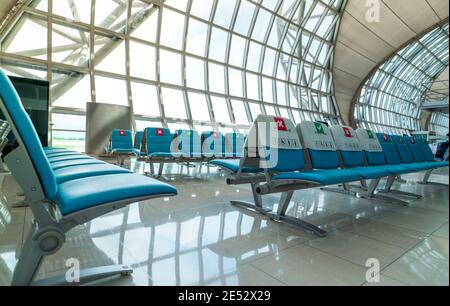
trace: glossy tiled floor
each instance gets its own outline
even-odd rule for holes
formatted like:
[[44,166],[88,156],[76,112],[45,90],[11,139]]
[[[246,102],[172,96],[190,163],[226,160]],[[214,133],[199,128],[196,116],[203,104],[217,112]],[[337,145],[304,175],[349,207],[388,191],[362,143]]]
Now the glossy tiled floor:
[[[227,186],[222,175],[212,168],[203,167],[203,173],[194,178],[178,178],[171,182],[179,189],[179,196],[134,204],[71,231],[64,247],[56,254],[45,259],[40,271],[40,278],[60,273],[65,269],[65,259],[78,257],[83,268],[126,262],[135,269],[132,277],[110,280],[102,284],[121,285],[413,285],[449,285],[449,187],[414,184],[420,175],[405,176],[407,184],[398,185],[401,189],[422,194],[424,199],[411,201],[408,208],[314,189],[295,192],[288,214],[299,216],[329,231],[329,235],[323,240],[287,225],[276,223],[258,215],[235,208],[228,203],[232,199],[251,200],[251,194],[247,186]],[[0,285],[8,285],[32,218],[31,210],[27,208],[11,209],[11,203],[15,201],[18,188],[11,176],[0,174]],[[366,283],[366,261],[370,258],[378,259],[381,267],[380,283]],[[448,171],[434,176],[432,180],[448,184]],[[271,206],[278,201],[276,195],[263,198],[266,206]],[[180,169],[173,167],[168,172],[177,173]]]

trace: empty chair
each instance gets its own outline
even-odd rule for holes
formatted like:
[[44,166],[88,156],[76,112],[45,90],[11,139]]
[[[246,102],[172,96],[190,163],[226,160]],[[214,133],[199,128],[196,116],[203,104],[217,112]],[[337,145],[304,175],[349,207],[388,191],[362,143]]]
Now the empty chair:
[[[236,166],[236,161],[219,160],[211,162],[224,168],[230,173],[227,179],[227,183],[232,185],[251,184],[253,195],[254,203],[250,203],[233,200],[232,204],[255,210],[270,217],[299,227],[312,232],[321,237],[325,236],[326,232],[320,228],[304,220],[287,215],[287,209],[295,191],[310,188],[359,181],[362,177],[355,171],[344,169],[336,169],[339,165],[339,159],[330,134],[326,132],[326,127],[318,123],[305,122],[297,129],[302,132],[303,144],[302,144],[294,124],[288,119],[263,115],[259,115],[251,128],[244,147],[244,155]],[[266,210],[262,205],[261,196],[281,192],[281,196],[276,213]],[[304,149],[309,152],[310,160],[304,158]],[[327,139],[319,139],[325,135]],[[316,171],[312,168],[322,169]]]
[[187,159],[191,160],[194,159],[200,160],[202,156],[201,143],[201,139],[199,135],[196,131],[190,130],[178,130],[175,132],[172,150],[173,155],[178,158]]
[[[11,126],[12,131],[17,142],[17,146],[3,158],[14,177],[29,200],[34,219],[22,249],[21,254],[13,273],[12,285],[31,285],[45,256],[54,254],[64,245],[66,233],[75,227],[90,221],[98,217],[136,202],[159,197],[172,196],[176,194],[176,189],[169,185],[143,176],[127,173],[102,175],[72,180],[58,184],[55,173],[45,154],[36,132],[29,117],[25,111],[17,94],[7,76],[1,70],[0,75],[0,109]],[[94,281],[105,277],[128,274],[132,272],[131,268],[125,265],[93,268],[80,272],[80,284],[89,281]],[[63,275],[60,279],[52,279],[52,282],[66,281]],[[36,284],[49,284],[48,280],[39,280]]]
[[132,132],[128,130],[114,129],[111,134],[110,139],[109,147],[108,148],[108,152],[111,154],[132,154],[134,153],[133,138]]
[[169,129],[163,128],[148,128],[144,130],[143,141],[141,145],[141,150],[147,157],[147,159],[158,158],[171,158],[172,156],[171,147],[174,136],[171,134]]
[[203,132],[201,136],[202,150],[202,157],[205,158],[221,158],[223,157],[225,140],[224,136],[220,133],[219,132],[215,132],[209,131],[211,132]]

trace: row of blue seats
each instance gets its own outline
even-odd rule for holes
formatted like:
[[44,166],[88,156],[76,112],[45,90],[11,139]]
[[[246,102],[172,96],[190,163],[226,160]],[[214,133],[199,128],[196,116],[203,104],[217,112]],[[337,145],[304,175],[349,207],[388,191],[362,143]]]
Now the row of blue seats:
[[240,157],[245,138],[244,134],[236,133],[228,133],[224,135],[218,132],[203,132],[200,136],[196,131],[190,130],[178,130],[172,133],[166,128],[148,128],[141,132],[137,132],[134,137],[132,132],[128,130],[122,130],[116,129],[112,131],[109,145],[106,150],[110,155],[134,155],[143,158],[147,160],[161,158],[165,159],[170,158],[174,159],[179,158],[202,159],[213,158],[233,158]]
[[[12,285],[31,285],[44,257],[55,253],[63,246],[67,232],[73,228],[113,211],[139,201],[161,197],[175,196],[178,191],[172,186],[147,177],[134,174],[127,170],[103,162],[78,152],[55,148],[43,148],[40,142],[35,129],[8,77],[0,69],[0,110],[9,123],[17,145],[2,158],[25,194],[33,214],[34,219],[13,274]],[[81,271],[81,284],[85,281],[93,281],[106,277],[131,273],[132,269],[124,264]],[[57,283],[66,279],[64,278],[50,280]],[[40,280],[37,284],[50,284],[45,280]]]
[[[316,122],[302,122],[296,127],[289,119],[260,115],[252,126],[245,144],[243,157],[239,160],[229,160],[219,159],[210,162],[228,171],[227,183],[235,185],[244,184],[251,184],[255,203],[239,202],[232,202],[232,204],[258,211],[274,219],[287,222],[313,232],[321,237],[327,234],[320,228],[300,219],[288,216],[286,212],[294,191],[303,189],[341,184],[348,188],[350,182],[361,182],[361,186],[356,194],[363,197],[376,198],[376,192],[381,179],[388,178],[384,192],[388,193],[393,191],[392,187],[396,177],[403,174],[425,171],[430,172],[434,169],[448,166],[448,162],[436,162],[428,144],[422,140],[411,137],[394,136],[379,134],[363,129],[354,130],[346,126],[334,126],[330,128],[325,124]],[[268,211],[262,206],[261,195],[282,193],[277,212]],[[252,144],[247,140],[253,139]]]
[[199,158],[223,157],[227,158],[240,157],[242,149],[245,139],[245,135],[238,133],[228,133],[224,135],[218,132],[203,132],[200,136],[196,131],[190,130],[178,130],[171,134],[170,129],[162,128],[148,128],[141,132],[137,132],[134,137],[132,131],[116,129],[112,131],[110,141],[107,152],[113,155],[127,154],[131,154],[142,157],[166,158],[170,157]]

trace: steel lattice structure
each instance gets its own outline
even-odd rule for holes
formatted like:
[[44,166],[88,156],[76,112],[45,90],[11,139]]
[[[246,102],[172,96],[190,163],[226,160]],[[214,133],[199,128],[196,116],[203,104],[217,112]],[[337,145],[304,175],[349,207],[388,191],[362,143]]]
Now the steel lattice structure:
[[199,130],[245,130],[258,114],[263,113],[292,118],[296,122],[303,120],[317,120],[340,123],[340,116],[334,97],[332,71],[335,38],[345,4],[343,0],[174,0],[162,1],[140,0],[36,0],[28,2],[8,25],[0,38],[2,67],[11,74],[27,77],[44,79],[50,82],[54,138],[84,138],[85,102],[102,102],[129,105],[134,109],[137,131],[153,125],[173,128],[193,128]]
[[356,125],[377,131],[395,134],[402,134],[411,131],[420,131],[421,106],[425,100],[426,95],[437,78],[449,64],[449,26],[448,19],[423,35],[419,36],[389,58],[372,72],[354,97],[354,115],[356,119]]

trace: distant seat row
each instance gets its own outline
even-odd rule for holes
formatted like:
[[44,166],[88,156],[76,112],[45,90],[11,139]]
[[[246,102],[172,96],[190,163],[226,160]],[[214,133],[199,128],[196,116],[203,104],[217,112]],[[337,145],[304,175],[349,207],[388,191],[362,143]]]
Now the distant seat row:
[[[355,130],[347,126],[334,126],[330,128],[325,124],[317,122],[302,122],[296,127],[289,119],[260,115],[252,126],[245,143],[243,156],[238,160],[217,159],[210,162],[230,172],[226,182],[232,185],[251,184],[254,203],[232,201],[232,204],[258,211],[274,219],[296,225],[321,236],[325,236],[326,232],[320,228],[293,216],[287,216],[286,212],[294,192],[303,189],[341,184],[350,189],[349,183],[360,181],[361,186],[357,195],[367,198],[377,198],[377,190],[380,180],[385,177],[388,179],[383,192],[390,193],[394,191],[392,187],[396,177],[403,174],[425,171],[429,174],[434,169],[448,166],[448,162],[437,162],[428,145],[423,139],[382,134],[376,134],[369,130],[361,129]],[[262,206],[261,195],[282,193],[277,212],[269,211]],[[370,186],[365,182],[370,179]]]
[[128,130],[113,130],[110,139],[109,145],[106,149],[107,153],[112,156],[123,156],[132,155],[137,156],[139,160],[151,163],[156,162],[160,163],[167,162],[193,162],[206,161],[218,158],[241,158],[245,137],[242,133],[228,133],[224,135],[218,132],[205,132],[200,135],[195,131],[191,130],[178,130],[173,134],[168,128],[148,128],[142,132],[138,132],[133,136],[132,132]]

